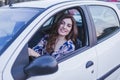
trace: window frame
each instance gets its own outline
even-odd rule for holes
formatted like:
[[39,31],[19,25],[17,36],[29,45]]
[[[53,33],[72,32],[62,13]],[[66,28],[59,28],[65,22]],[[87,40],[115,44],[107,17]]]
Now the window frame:
[[[94,32],[94,35],[95,39],[96,37],[96,42],[95,40],[96,44],[98,44],[104,41],[105,40],[109,39],[111,37],[116,34],[120,31],[120,24],[119,18],[116,11],[111,7],[110,6],[100,5],[88,5],[87,7],[89,14],[89,15],[91,18],[94,30],[93,34]],[[113,10],[116,15],[116,19],[117,17],[119,24],[118,22],[119,26],[118,27],[119,29],[116,30],[103,38],[99,40],[97,40],[97,36],[96,33],[97,35],[96,31],[95,27],[96,29],[94,22],[94,20],[93,20],[89,7],[91,6],[96,6],[94,7],[98,6],[105,7],[110,9]]]
[[[63,56],[57,59],[58,63],[63,61],[69,58],[71,58],[72,56],[75,56],[75,55],[79,54],[88,48],[88,46],[90,46],[90,42],[88,42],[89,41],[89,33],[88,33],[88,29],[87,29],[87,22],[86,21],[85,15],[83,10],[82,7],[85,8],[85,7],[82,6],[82,7],[77,6],[77,7],[71,7],[71,8],[68,8],[58,12],[56,13],[48,19],[48,21],[51,17],[56,16],[56,14],[60,13],[60,12],[62,12],[62,11],[66,11],[71,9],[74,9],[77,10],[80,14],[82,16],[82,21],[84,22],[82,23],[84,25],[84,35],[86,39],[86,43],[84,45],[84,46],[74,51],[73,51],[65,55],[65,56]],[[43,25],[40,27],[40,29],[39,29],[40,31],[39,32],[45,29],[48,29],[43,26],[46,22],[43,23]],[[52,25],[51,22],[54,22],[54,20],[51,21],[50,24]],[[36,31],[36,33],[33,36],[34,37],[38,31]],[[28,45],[29,45],[29,42],[28,42]],[[83,20],[83,19],[85,19]],[[53,18],[54,19],[54,18]],[[40,29],[41,29],[41,30]],[[32,38],[31,39],[32,39]]]

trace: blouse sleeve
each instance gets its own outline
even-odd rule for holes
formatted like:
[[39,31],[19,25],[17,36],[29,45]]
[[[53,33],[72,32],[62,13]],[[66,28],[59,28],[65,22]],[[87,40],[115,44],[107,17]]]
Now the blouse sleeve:
[[33,47],[33,50],[41,55],[44,54],[42,53],[45,48],[46,43],[47,45],[46,37],[48,36],[44,36],[37,45]]

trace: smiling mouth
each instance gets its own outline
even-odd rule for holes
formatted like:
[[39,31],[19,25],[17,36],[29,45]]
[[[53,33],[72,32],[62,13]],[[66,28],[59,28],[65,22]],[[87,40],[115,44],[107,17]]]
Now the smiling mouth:
[[61,32],[66,33],[67,31],[63,29],[60,29]]

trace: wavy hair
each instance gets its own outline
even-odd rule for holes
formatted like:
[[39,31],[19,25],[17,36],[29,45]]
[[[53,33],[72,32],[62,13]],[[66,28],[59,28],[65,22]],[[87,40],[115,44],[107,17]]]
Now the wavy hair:
[[72,28],[69,34],[65,37],[67,41],[68,40],[70,39],[74,42],[75,42],[78,34],[77,25],[76,27],[76,22],[72,15],[65,14],[67,15],[64,15],[58,19],[58,20],[53,26],[51,29],[51,33],[50,31],[48,42],[47,40],[46,50],[48,53],[52,53],[54,51],[56,39],[57,39],[59,34],[58,35],[58,30],[62,20],[68,18],[70,18],[72,21]]

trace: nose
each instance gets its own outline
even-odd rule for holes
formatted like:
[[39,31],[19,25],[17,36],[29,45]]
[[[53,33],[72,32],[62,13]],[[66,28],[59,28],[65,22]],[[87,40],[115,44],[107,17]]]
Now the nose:
[[67,27],[66,23],[63,27],[63,28],[67,28]]

